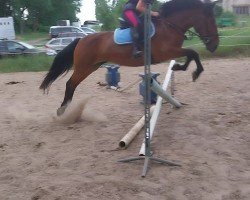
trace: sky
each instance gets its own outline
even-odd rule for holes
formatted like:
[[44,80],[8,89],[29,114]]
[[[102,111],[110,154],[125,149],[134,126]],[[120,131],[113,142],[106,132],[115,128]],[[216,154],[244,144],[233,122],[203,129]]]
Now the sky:
[[89,20],[94,20],[96,19],[95,14],[95,5],[94,0],[82,0],[82,4],[81,11],[77,16],[81,22],[82,23],[84,23],[84,21]]
[[[84,23],[84,21],[89,20],[94,20],[96,19],[95,14],[95,5],[94,0],[82,0],[82,4],[81,11],[77,16],[81,22],[82,23]],[[163,2],[165,0],[158,0]]]

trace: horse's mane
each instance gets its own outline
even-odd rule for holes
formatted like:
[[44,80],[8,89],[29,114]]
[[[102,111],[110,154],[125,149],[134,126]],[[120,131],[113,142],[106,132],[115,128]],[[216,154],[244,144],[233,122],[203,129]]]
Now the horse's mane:
[[[191,9],[202,8],[204,4],[201,0],[173,0],[163,3],[160,9],[160,16],[163,17],[167,17],[177,12]],[[207,0],[206,0],[206,2],[211,2]]]

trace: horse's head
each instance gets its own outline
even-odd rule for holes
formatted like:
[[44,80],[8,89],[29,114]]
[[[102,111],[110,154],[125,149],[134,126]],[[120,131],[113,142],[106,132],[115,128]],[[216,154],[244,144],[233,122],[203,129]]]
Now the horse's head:
[[160,17],[166,20],[172,24],[172,27],[179,32],[186,32],[189,28],[193,27],[203,41],[209,51],[213,52],[216,50],[219,43],[219,39],[217,29],[216,23],[214,15],[214,9],[215,3],[210,2],[210,0],[174,0],[163,3],[160,10]]
[[219,38],[218,34],[217,27],[214,15],[214,9],[215,3],[208,2],[203,4],[203,9],[201,9],[197,12],[199,12],[198,18],[194,20],[194,22],[193,26],[195,30],[199,35],[201,39],[206,46],[206,47],[210,52],[214,52],[217,48],[219,43]]

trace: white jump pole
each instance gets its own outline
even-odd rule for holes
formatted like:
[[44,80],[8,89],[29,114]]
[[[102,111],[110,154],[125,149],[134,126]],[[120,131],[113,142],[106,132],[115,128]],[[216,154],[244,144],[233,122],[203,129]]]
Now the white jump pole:
[[153,91],[164,99],[173,105],[177,108],[180,108],[181,106],[182,105],[167,92],[153,79],[152,78],[151,89]]
[[[169,65],[167,73],[165,77],[164,84],[163,82],[162,89],[163,89],[165,94],[167,94],[167,95],[166,99],[171,101],[169,102],[174,105],[176,107],[180,107],[181,105],[178,101],[174,99],[171,95],[166,92],[168,86],[171,79],[172,73],[172,68],[175,63],[175,60],[171,60],[170,64]],[[162,97],[158,95],[157,100],[154,111],[151,117],[150,122],[150,140],[151,140],[153,135],[157,120],[160,113],[161,108],[163,99]],[[140,153],[139,151],[139,156],[145,156],[145,140],[144,140],[141,146]]]

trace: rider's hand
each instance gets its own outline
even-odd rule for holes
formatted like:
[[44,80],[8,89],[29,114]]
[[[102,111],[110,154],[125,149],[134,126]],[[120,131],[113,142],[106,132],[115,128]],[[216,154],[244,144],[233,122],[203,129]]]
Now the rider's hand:
[[151,12],[151,16],[156,17],[160,16],[159,15],[159,12]]

